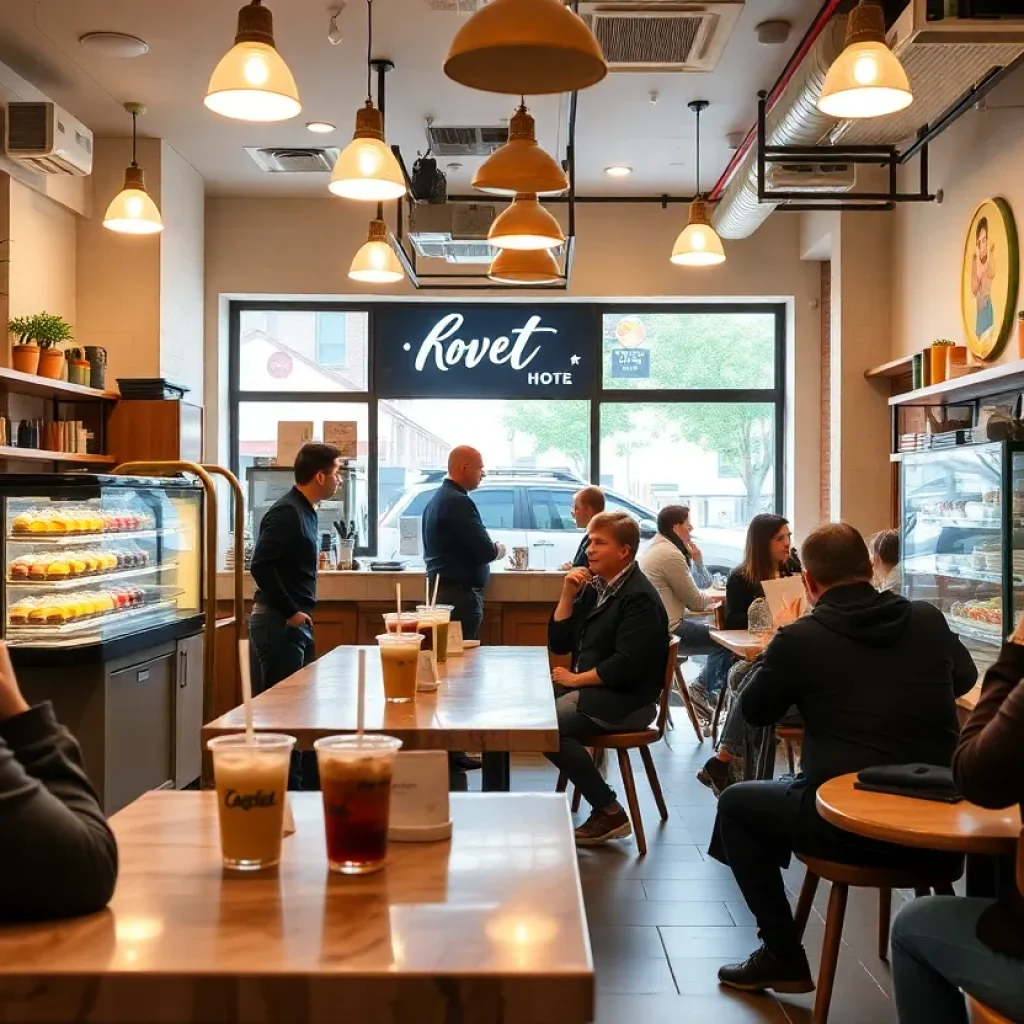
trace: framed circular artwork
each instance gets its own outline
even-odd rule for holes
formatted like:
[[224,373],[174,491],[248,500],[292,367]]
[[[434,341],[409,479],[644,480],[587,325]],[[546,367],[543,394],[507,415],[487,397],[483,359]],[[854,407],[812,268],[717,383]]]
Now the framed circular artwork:
[[973,213],[964,244],[961,272],[961,307],[964,337],[972,355],[983,360],[993,360],[999,355],[1010,336],[1018,294],[1019,276],[1018,240],[1013,215],[1008,203],[1003,198],[990,198],[982,202]]

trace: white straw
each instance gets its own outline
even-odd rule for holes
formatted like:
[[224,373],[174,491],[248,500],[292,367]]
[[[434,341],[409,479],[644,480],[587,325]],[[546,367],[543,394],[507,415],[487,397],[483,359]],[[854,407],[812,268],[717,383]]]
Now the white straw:
[[425,574],[425,605],[429,607],[431,605],[430,594],[430,590],[429,577]]
[[396,583],[396,608],[397,612],[396,629],[396,633],[400,633],[402,630],[402,622],[401,618],[402,610],[401,587],[400,583]]
[[432,608],[437,602],[437,598],[440,579],[439,573],[435,578],[435,582],[434,586],[433,597],[430,603]]
[[244,709],[246,741],[247,745],[254,745],[254,721],[252,701],[252,687],[248,654],[249,642],[244,640],[239,642],[239,664],[242,694]]
[[357,656],[358,669],[357,684],[357,743],[361,745],[364,731],[365,701],[366,651],[360,647]]

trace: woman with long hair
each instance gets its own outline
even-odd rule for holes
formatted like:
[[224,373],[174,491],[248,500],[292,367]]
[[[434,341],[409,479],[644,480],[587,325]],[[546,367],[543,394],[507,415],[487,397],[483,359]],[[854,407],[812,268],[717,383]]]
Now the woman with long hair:
[[792,546],[792,537],[788,522],[784,517],[773,514],[761,513],[752,518],[748,528],[743,561],[729,576],[726,588],[725,611],[725,629],[744,630],[748,628],[747,613],[754,599],[764,596],[763,582],[800,572],[800,565]]

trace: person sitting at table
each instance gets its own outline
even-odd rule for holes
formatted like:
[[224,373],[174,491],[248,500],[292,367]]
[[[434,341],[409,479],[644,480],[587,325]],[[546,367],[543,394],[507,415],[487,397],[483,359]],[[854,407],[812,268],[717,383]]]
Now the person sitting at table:
[[804,718],[802,774],[794,780],[740,782],[721,793],[710,853],[731,868],[747,904],[757,920],[762,944],[745,962],[721,967],[718,980],[729,987],[752,991],[806,992],[813,988],[809,965],[797,935],[781,872],[794,851],[850,864],[919,864],[928,854],[854,836],[829,824],[817,815],[816,789],[831,778],[878,765],[913,763],[950,765],[959,732],[954,697],[966,693],[977,679],[974,662],[937,607],[874,590],[868,549],[859,531],[839,522],[813,530],[803,545],[804,578],[813,611],[779,630],[765,651],[763,664],[740,698],[742,713],[753,726],[772,726],[794,705]]
[[559,751],[546,756],[579,790],[593,810],[586,822],[575,832],[577,846],[590,846],[631,835],[630,821],[586,749],[586,739],[594,734],[645,729],[654,719],[664,680],[669,636],[667,615],[656,590],[635,562],[640,539],[638,523],[623,511],[597,514],[588,525],[588,568],[576,567],[565,575],[561,596],[549,623],[549,648],[553,654],[573,654],[572,668],[557,667],[553,670],[560,741]]
[[100,911],[112,898],[118,871],[117,845],[83,767],[79,746],[69,732],[58,724],[49,701],[31,708],[22,696],[6,645],[0,642],[0,858],[0,922],[56,919]]
[[[574,495],[571,511],[574,522],[577,526],[585,531],[594,516],[605,510],[605,499],[604,494],[597,486],[587,486]],[[565,571],[577,567],[587,567],[587,557],[586,553],[589,539],[585,532],[582,538],[571,563],[565,563],[560,568]]]
[[[895,1000],[900,1024],[967,1024],[964,991],[1011,1020],[1024,1020],[1024,898],[1013,882],[1011,862],[998,900],[941,896],[916,899],[906,904],[895,920],[892,932],[892,965]],[[963,729],[952,761],[955,784],[966,799],[986,808],[1003,809],[1017,805],[1024,813],[1024,622],[1020,621],[994,664],[987,670],[979,701]]]
[[871,538],[871,552],[875,583],[879,590],[901,594],[902,584],[900,565],[900,536],[898,530],[891,529],[877,533]]

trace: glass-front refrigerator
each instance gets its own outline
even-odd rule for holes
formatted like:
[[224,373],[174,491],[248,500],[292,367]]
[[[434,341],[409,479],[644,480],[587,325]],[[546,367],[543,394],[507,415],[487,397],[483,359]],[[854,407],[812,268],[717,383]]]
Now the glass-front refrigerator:
[[996,658],[1000,645],[1024,612],[1024,443],[996,442],[903,455],[901,479],[903,595],[911,600],[926,600],[938,607],[969,649],[981,674]]

